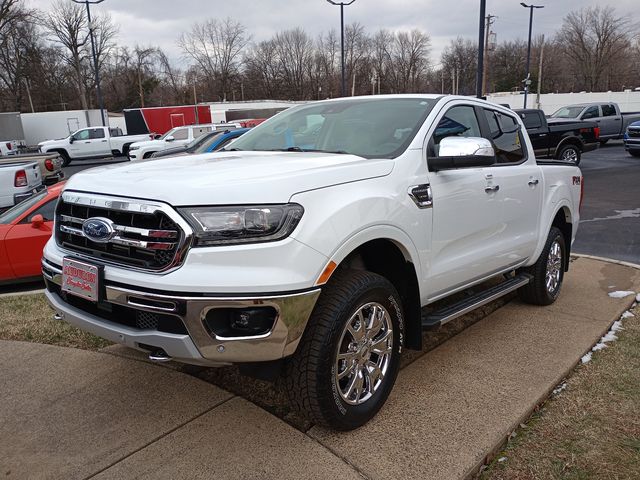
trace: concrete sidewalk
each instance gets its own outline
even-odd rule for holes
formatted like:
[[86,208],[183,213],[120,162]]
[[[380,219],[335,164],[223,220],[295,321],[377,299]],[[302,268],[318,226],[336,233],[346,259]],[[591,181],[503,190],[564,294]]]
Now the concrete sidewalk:
[[507,436],[556,385],[632,302],[633,296],[615,300],[606,294],[614,290],[640,291],[640,270],[588,259],[575,259],[558,302],[550,307],[532,307],[513,301],[404,368],[386,406],[372,422],[355,432],[337,434],[315,427],[305,434],[250,403],[219,388],[173,370],[114,355],[18,342],[0,342],[0,476],[7,478],[147,478],[156,480],[166,478],[386,478],[463,478],[473,473]]

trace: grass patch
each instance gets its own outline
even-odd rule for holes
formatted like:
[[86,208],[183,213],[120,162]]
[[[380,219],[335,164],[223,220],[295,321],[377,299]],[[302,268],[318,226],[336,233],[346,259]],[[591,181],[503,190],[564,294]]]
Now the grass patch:
[[12,297],[6,297],[0,298],[0,339],[33,342],[91,350],[97,350],[111,344],[108,341],[80,330],[64,322],[57,322],[52,319],[53,311],[49,306],[43,294],[31,294]]
[[531,479],[560,479],[564,480],[601,479],[640,479],[640,417],[638,410],[640,403],[640,307],[635,307],[634,317],[623,320],[624,330],[617,333],[618,339],[603,350],[595,353],[591,362],[578,367],[567,381],[568,387],[557,396],[546,402],[518,432],[490,466],[479,477],[484,480]]

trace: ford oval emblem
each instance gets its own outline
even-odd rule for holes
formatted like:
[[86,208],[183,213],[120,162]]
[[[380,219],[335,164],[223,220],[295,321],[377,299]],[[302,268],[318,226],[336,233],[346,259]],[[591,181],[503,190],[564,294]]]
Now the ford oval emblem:
[[97,243],[106,243],[114,237],[116,232],[112,221],[106,218],[94,217],[84,221],[82,227],[82,231],[87,239]]

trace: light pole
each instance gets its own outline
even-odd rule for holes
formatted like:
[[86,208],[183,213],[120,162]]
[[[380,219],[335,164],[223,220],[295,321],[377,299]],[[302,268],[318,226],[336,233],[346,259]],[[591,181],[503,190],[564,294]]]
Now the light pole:
[[529,90],[529,86],[531,82],[530,77],[530,66],[531,44],[533,14],[533,9],[539,9],[544,8],[544,6],[538,5],[528,5],[521,1],[522,6],[530,10],[529,26],[528,41],[527,58],[526,69],[526,77],[524,81],[524,108],[527,109],[527,98]]
[[344,97],[346,89],[345,68],[345,60],[344,37],[344,7],[353,4],[356,0],[352,0],[348,2],[337,2],[333,0],[327,0],[327,2],[333,5],[340,5],[341,23],[341,96]]
[[480,3],[479,32],[477,65],[476,84],[476,98],[482,98],[483,94],[482,89],[482,82],[484,67],[484,48],[485,26],[486,0],[481,0]]
[[98,4],[103,2],[105,0],[71,0],[75,3],[81,4],[84,3],[86,7],[92,51],[92,53],[95,71],[95,77],[97,93],[97,98],[101,113],[102,125],[106,127],[106,120],[104,110],[103,100],[100,83],[99,70],[94,37],[90,9],[90,4]]

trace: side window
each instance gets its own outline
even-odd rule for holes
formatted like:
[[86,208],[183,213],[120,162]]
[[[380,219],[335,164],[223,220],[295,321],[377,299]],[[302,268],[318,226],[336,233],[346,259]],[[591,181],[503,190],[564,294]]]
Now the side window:
[[198,138],[207,133],[211,132],[211,127],[194,127],[193,130],[193,137],[194,139]]
[[522,144],[523,144],[520,129],[520,125],[514,117],[490,110],[485,109],[484,112],[489,124],[490,134],[496,153],[497,163],[521,163],[525,158],[525,153]]
[[607,104],[602,106],[602,116],[606,117],[607,116],[614,116],[616,115],[616,111],[615,106],[611,104]]
[[593,106],[588,108],[582,116],[583,120],[600,117],[600,115],[598,106]]
[[473,106],[454,106],[447,111],[438,124],[432,138],[434,150],[437,151],[440,141],[444,138],[452,136],[469,137],[482,137],[477,117]]
[[528,129],[532,129],[541,128],[542,124],[540,116],[534,113],[533,114],[521,113],[520,115],[526,128]]
[[26,217],[19,223],[23,224],[27,224],[31,223],[31,219],[36,215],[40,214],[45,221],[54,221],[56,202],[57,204],[57,199],[53,199],[43,205],[34,211]]
[[185,127],[184,129],[180,129],[176,130],[173,134],[174,139],[177,140],[187,140],[188,138],[188,131]]
[[76,140],[86,140],[90,139],[90,129],[85,129],[77,132],[73,135],[73,139]]
[[91,129],[90,131],[89,129],[90,135],[90,139],[100,139],[105,138],[105,133],[103,129]]

